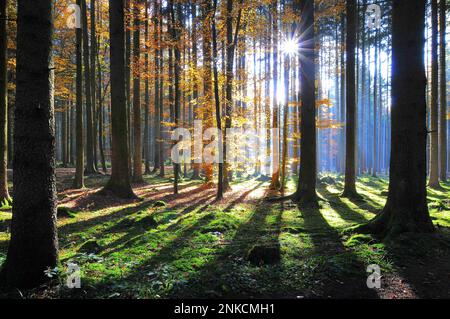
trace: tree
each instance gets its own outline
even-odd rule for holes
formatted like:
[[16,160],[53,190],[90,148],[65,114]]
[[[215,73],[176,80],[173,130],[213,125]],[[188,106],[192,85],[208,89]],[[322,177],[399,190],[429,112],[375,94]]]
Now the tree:
[[149,17],[148,13],[149,9],[149,1],[145,1],[145,26],[144,30],[145,43],[144,67],[145,69],[145,99],[144,122],[144,149],[145,165],[145,169],[144,174],[148,176],[151,172],[150,167],[150,148],[149,129],[150,131],[149,122],[149,111],[150,107],[149,82],[149,47],[147,43],[149,42]]
[[358,197],[356,189],[356,155],[355,151],[356,133],[356,90],[355,61],[356,31],[356,0],[348,0],[346,3],[346,17],[347,21],[346,38],[346,152],[345,183],[343,195],[345,197],[353,198]]
[[135,0],[133,4],[133,46],[133,135],[134,139],[133,168],[133,182],[143,182],[142,171],[142,141],[141,118],[141,108],[140,87],[141,83],[140,66],[140,20],[141,0]]
[[439,135],[440,143],[439,147],[440,151],[440,180],[446,183],[447,179],[447,110],[447,85],[446,66],[447,68],[446,59],[446,13],[447,9],[446,0],[440,0],[440,17],[439,21],[440,25],[440,71],[440,118]]
[[8,190],[7,176],[8,150],[8,129],[7,131],[8,123],[8,111],[7,88],[7,34],[6,30],[7,18],[7,0],[0,0],[0,203],[3,205],[11,204],[11,199]]
[[113,192],[117,196],[125,198],[134,198],[135,196],[131,187],[129,172],[127,133],[127,108],[125,90],[126,86],[125,83],[126,79],[125,74],[125,42],[124,19],[124,0],[109,0],[110,40],[110,57],[111,63],[110,67],[111,79],[111,99],[112,141],[112,154],[111,158],[112,164],[112,172],[111,177],[104,190]]
[[316,184],[317,165],[316,152],[316,118],[315,95],[315,62],[314,5],[314,1],[310,0],[302,1],[296,0],[296,5],[300,10],[302,18],[299,32],[302,36],[301,43],[301,51],[300,64],[299,68],[301,85],[301,112],[300,116],[301,120],[300,128],[301,132],[301,146],[300,173],[298,185],[294,198],[303,203],[317,203]]
[[86,119],[86,163],[85,174],[91,174],[96,172],[94,161],[94,152],[93,119],[93,105],[91,81],[90,49],[89,48],[88,26],[87,15],[87,9],[86,0],[82,0],[81,7],[82,11],[81,16],[82,14],[83,46],[83,50],[84,72],[85,79],[84,83],[85,87]]
[[233,81],[234,77],[233,72],[235,51],[237,44],[242,14],[242,1],[239,2],[239,10],[234,33],[233,30],[233,0],[227,0],[226,5],[226,74],[225,111],[225,129],[223,133],[223,175],[223,191],[227,191],[230,187],[229,185],[228,174],[230,166],[227,160],[227,129],[230,129],[232,124],[233,100]]
[[438,104],[438,81],[439,77],[438,60],[438,5],[437,0],[431,0],[432,15],[431,20],[432,25],[431,36],[431,57],[432,61],[431,72],[431,94],[430,117],[430,142],[429,177],[429,186],[436,189],[440,189],[439,178],[439,132],[438,123],[439,119]]
[[366,225],[360,226],[360,230],[368,231],[386,237],[392,237],[404,232],[423,233],[433,232],[433,225],[429,215],[427,204],[426,175],[426,141],[427,137],[426,118],[426,83],[423,53],[425,42],[423,32],[425,25],[425,0],[409,1],[393,0],[393,9],[392,45],[393,49],[392,78],[392,123],[390,177],[389,191],[387,203],[381,213]]
[[52,0],[32,1],[20,0],[18,4],[17,57],[17,77],[14,142],[13,182],[14,188],[14,202],[10,244],[1,277],[6,285],[21,288],[36,287],[47,280],[44,271],[57,265],[58,257],[58,245],[56,223],[56,207],[57,203],[55,173],[55,142],[53,91],[52,39],[53,29]]
[[[203,35],[203,83],[204,87],[203,89],[204,93],[203,102],[203,129],[205,130],[213,126],[213,103],[212,105],[213,98],[212,75],[212,63],[211,32],[212,8],[210,0],[204,0],[202,3],[202,15],[203,23],[202,27]],[[204,163],[203,168],[205,176],[205,183],[208,184],[212,183],[213,175],[213,166],[209,163]]]
[[281,185],[279,175],[280,177],[279,162],[279,135],[278,131],[279,115],[277,90],[278,92],[278,1],[274,0],[271,4],[272,13],[273,41],[273,118],[272,122],[274,133],[272,145],[273,169],[271,180],[270,188],[274,190],[279,189]]
[[[77,27],[76,32],[76,168],[74,182],[73,186],[78,189],[84,187],[84,154],[83,131],[83,107],[82,86],[83,82],[82,75],[82,29]],[[81,7],[81,0],[77,0],[77,5]]]

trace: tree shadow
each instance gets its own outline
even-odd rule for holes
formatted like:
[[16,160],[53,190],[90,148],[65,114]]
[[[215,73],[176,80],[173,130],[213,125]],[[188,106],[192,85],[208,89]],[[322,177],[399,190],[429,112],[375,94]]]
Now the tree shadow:
[[304,227],[313,242],[315,256],[323,261],[316,276],[323,279],[323,283],[322,287],[316,287],[315,290],[320,290],[320,294],[316,297],[326,298],[327,297],[339,299],[346,298],[355,298],[359,299],[364,298],[378,298],[377,293],[367,287],[366,282],[367,278],[366,267],[351,250],[345,248],[338,233],[334,228],[330,226],[321,213],[319,209],[311,207],[304,209],[298,208],[304,221]]

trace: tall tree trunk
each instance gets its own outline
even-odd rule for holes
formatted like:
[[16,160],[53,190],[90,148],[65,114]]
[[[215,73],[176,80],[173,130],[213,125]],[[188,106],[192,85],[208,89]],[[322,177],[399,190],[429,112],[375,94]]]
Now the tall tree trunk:
[[230,188],[228,174],[230,170],[230,165],[227,158],[227,129],[230,129],[232,124],[233,102],[233,81],[234,77],[233,73],[234,59],[241,19],[242,9],[242,1],[238,2],[240,7],[235,30],[233,35],[233,0],[227,0],[226,5],[226,81],[226,87],[225,98],[226,102],[225,109],[225,129],[223,132],[223,174],[223,190],[226,191]]
[[272,23],[273,31],[272,35],[273,51],[273,117],[272,123],[274,131],[272,146],[273,169],[272,174],[270,188],[274,190],[278,190],[281,186],[280,184],[279,157],[279,135],[278,130],[279,124],[278,114],[279,112],[277,91],[278,92],[278,0],[273,0],[272,5]]
[[345,183],[343,196],[351,198],[358,197],[356,189],[356,154],[355,150],[356,134],[356,100],[355,65],[356,28],[356,0],[348,0],[346,3],[347,35],[346,40],[346,154]]
[[[83,83],[82,70],[82,29],[79,27],[76,31],[76,135],[76,168],[74,182],[73,187],[78,189],[84,187],[84,152],[83,129],[83,97],[82,95],[83,91],[82,87]],[[81,6],[81,0],[77,0],[77,5]]]
[[300,26],[300,34],[304,35],[304,40],[301,46],[304,58],[301,58],[299,67],[301,91],[301,122],[300,126],[301,144],[300,172],[298,185],[296,194],[294,195],[296,200],[306,204],[317,204],[316,185],[317,171],[316,144],[317,144],[316,135],[315,77],[316,71],[314,60],[316,55],[315,53],[314,12],[314,0],[301,1],[296,0],[296,4],[299,6],[302,18]]
[[97,136],[98,132],[96,123],[97,119],[97,105],[96,92],[97,90],[96,85],[97,81],[96,76],[96,63],[97,51],[96,24],[96,4],[95,0],[90,0],[90,15],[91,19],[90,24],[90,37],[91,41],[90,52],[90,58],[91,70],[90,80],[92,100],[92,144],[93,159],[94,169],[98,172],[97,161],[98,157],[97,150]]
[[56,224],[56,207],[57,203],[55,169],[55,141],[53,91],[52,38],[53,30],[52,0],[40,1],[18,1],[17,60],[17,79],[14,141],[15,139],[13,171],[14,199],[11,235],[7,257],[1,277],[6,285],[21,288],[35,287],[48,280],[44,273],[45,269],[56,267],[58,260],[58,244]]
[[414,232],[421,233],[433,231],[433,225],[430,218],[427,205],[426,174],[426,81],[423,56],[424,40],[425,0],[419,0],[413,1],[393,0],[393,24],[392,39],[393,43],[392,92],[392,128],[389,196],[386,205],[382,212],[368,224],[361,227],[361,230],[373,232],[385,237],[392,237],[404,232]]
[[12,203],[8,190],[7,176],[8,154],[8,119],[7,80],[7,34],[6,30],[7,20],[7,0],[0,0],[0,200],[1,204],[6,206]]
[[[202,12],[203,24],[202,28],[203,34],[203,80],[204,88],[203,120],[202,122],[204,131],[209,128],[213,127],[213,98],[212,75],[212,63],[211,59],[212,55],[211,40],[212,9],[210,0],[204,0],[202,4]],[[203,169],[205,176],[205,183],[208,184],[213,182],[213,166],[209,163],[203,163]]]
[[134,29],[133,38],[133,110],[133,135],[134,139],[133,160],[133,182],[143,182],[142,171],[142,146],[141,113],[141,109],[140,86],[141,82],[140,67],[140,22],[141,0],[134,0],[133,7],[133,31]]
[[149,40],[149,18],[148,14],[149,6],[149,1],[145,1],[145,27],[144,31],[145,41],[145,54],[144,58],[145,78],[145,96],[144,119],[144,153],[145,169],[144,174],[147,175],[151,173],[150,168],[150,151],[149,120],[150,101],[149,82],[149,48],[147,44]]
[[[217,37],[217,33],[215,19],[214,15],[212,22],[212,30],[213,52],[213,63],[214,85],[215,104],[216,118],[216,124],[218,129],[221,130],[222,126],[221,114],[220,99],[219,88],[218,65],[218,58]],[[218,167],[218,185],[216,199],[219,200],[223,199],[223,191],[224,193],[223,184],[223,162],[219,160]],[[222,136],[218,136],[218,146],[219,158],[223,158],[223,153],[222,155],[223,147],[223,141]],[[214,0],[214,13],[216,13],[217,7],[217,0]]]
[[94,165],[93,136],[93,115],[92,100],[91,79],[90,56],[89,45],[87,13],[87,9],[86,0],[82,0],[82,6],[81,4],[82,11],[81,16],[82,14],[83,40],[83,49],[84,71],[84,75],[85,79],[84,83],[85,87],[86,119],[86,163],[85,174],[91,174],[97,172]]
[[[195,104],[194,107],[194,112],[193,110],[195,120],[198,120],[200,118],[199,113],[199,89],[198,84],[199,80],[197,74],[198,70],[197,63],[198,56],[197,41],[197,14],[196,16],[197,11],[196,2],[191,3],[192,19],[193,23],[192,30],[192,60],[194,72],[193,73],[193,99]],[[193,162],[192,164],[193,168],[193,172],[192,179],[197,180],[195,179],[200,179],[200,164]]]
[[158,0],[155,0],[154,3],[153,13],[154,27],[154,38],[155,48],[154,53],[155,57],[154,70],[155,74],[154,79],[154,139],[154,168],[152,172],[155,173],[160,166],[160,149],[161,145],[160,141],[161,137],[161,124],[159,118],[159,80],[160,76],[159,63],[160,56],[159,43],[160,40],[158,35],[159,25],[159,19]]
[[430,145],[429,180],[429,187],[440,189],[439,178],[439,129],[438,124],[439,120],[438,101],[438,89],[439,85],[438,81],[439,77],[438,58],[438,5],[437,0],[431,0],[432,15],[431,20],[432,25],[431,32],[431,64],[432,62],[431,71],[431,94],[430,117]]
[[447,77],[446,66],[447,68],[446,59],[446,17],[447,7],[446,0],[440,0],[440,20],[439,18],[440,26],[440,71],[440,124],[439,128],[440,146],[440,180],[446,183],[447,179],[447,171],[448,167],[447,162],[448,158],[447,157],[447,125]]
[[135,196],[130,184],[129,164],[128,160],[127,127],[127,108],[125,90],[126,86],[125,63],[124,56],[125,58],[124,5],[124,0],[109,0],[110,46],[110,58],[111,62],[110,66],[111,80],[111,110],[112,132],[112,157],[111,155],[112,171],[111,177],[104,189],[112,192],[117,196],[125,198],[134,198]]

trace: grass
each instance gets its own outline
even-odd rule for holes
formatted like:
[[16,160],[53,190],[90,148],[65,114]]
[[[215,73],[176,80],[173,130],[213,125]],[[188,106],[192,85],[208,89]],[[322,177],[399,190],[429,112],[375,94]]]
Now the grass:
[[[431,237],[405,238],[395,245],[380,242],[367,235],[348,235],[343,232],[348,227],[370,220],[384,204],[386,198],[381,194],[389,187],[385,178],[360,177],[356,186],[365,200],[352,201],[338,197],[343,188],[342,179],[333,175],[331,180],[319,184],[320,208],[299,209],[294,203],[268,204],[261,200],[268,184],[254,180],[243,180],[232,187],[242,187],[226,201],[218,203],[213,202],[214,190],[199,189],[199,182],[183,181],[180,186],[185,188],[178,197],[155,198],[156,194],[170,188],[169,179],[148,178],[143,201],[87,208],[72,207],[70,216],[58,220],[59,229],[61,286],[56,282],[45,294],[50,297],[79,298],[93,297],[98,298],[241,297],[262,298],[267,297],[290,298],[377,298],[392,297],[396,289],[405,290],[398,282],[397,277],[410,288],[414,297],[427,297],[429,293],[420,282],[420,270],[416,263],[423,263],[423,268],[438,275],[448,273],[441,259],[450,256],[450,211],[448,202],[450,185],[445,185],[446,192],[429,191],[430,213],[439,232]],[[277,247],[281,254],[281,261],[273,265],[252,266],[247,259],[248,252],[256,245]],[[81,266],[83,290],[69,290],[63,286],[67,262],[73,262]],[[366,285],[367,265],[378,264],[386,281],[394,287],[371,291]],[[10,234],[0,231],[0,264],[4,259]],[[87,186],[94,187],[105,181],[99,177],[87,180]],[[436,281],[433,297],[440,297],[445,289]],[[0,224],[11,218],[11,213],[0,211]],[[195,196],[185,202],[177,202],[184,196]],[[43,292],[31,291],[27,297],[37,296]],[[410,297],[399,291],[395,297]],[[296,184],[291,180],[287,185],[292,189]],[[157,201],[163,201],[165,205],[156,205]]]

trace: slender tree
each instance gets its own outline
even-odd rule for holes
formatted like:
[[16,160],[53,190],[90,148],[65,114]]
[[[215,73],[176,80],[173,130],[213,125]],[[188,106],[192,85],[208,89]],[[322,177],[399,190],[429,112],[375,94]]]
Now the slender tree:
[[7,33],[6,29],[7,21],[7,0],[0,0],[0,201],[2,205],[6,205],[11,204],[11,199],[8,190],[7,175],[8,153],[8,111],[7,88]]
[[429,171],[429,186],[436,189],[440,189],[439,178],[439,129],[438,124],[439,120],[438,101],[438,89],[439,85],[438,81],[439,77],[438,58],[438,4],[437,0],[431,0],[431,10],[432,8],[431,21],[432,25],[431,32],[431,88],[430,121],[430,148]]
[[58,257],[58,244],[56,224],[56,207],[57,203],[55,169],[55,140],[53,90],[52,40],[53,28],[52,0],[35,1],[21,0],[18,3],[17,53],[17,79],[15,115],[13,179],[14,191],[14,200],[10,242],[7,257],[0,277],[6,285],[21,288],[35,287],[47,280],[44,271],[57,265]]
[[[82,87],[83,83],[82,72],[82,29],[77,27],[76,32],[76,168],[74,182],[74,188],[84,188],[84,153],[83,130],[83,106]],[[77,5],[81,7],[81,0],[77,0]]]
[[111,62],[110,66],[111,80],[111,100],[112,142],[112,154],[111,158],[112,164],[112,172],[111,177],[104,190],[113,192],[117,196],[125,198],[131,198],[135,197],[130,182],[128,155],[126,112],[127,108],[125,90],[126,86],[125,83],[126,79],[125,74],[125,51],[124,8],[124,0],[109,0],[110,46],[110,58]]
[[347,21],[346,38],[346,154],[345,183],[343,196],[351,198],[358,197],[356,189],[356,138],[356,86],[355,63],[356,29],[356,22],[357,18],[356,13],[356,8],[357,4],[356,0],[348,0],[346,3],[346,17]]
[[140,22],[141,0],[135,0],[133,4],[133,135],[134,139],[133,158],[133,182],[143,182],[142,171],[142,140],[141,117],[141,105],[140,88],[141,84],[140,53]]
[[446,17],[447,7],[446,0],[440,0],[440,17],[439,21],[440,25],[440,73],[440,122],[439,131],[440,147],[439,145],[440,153],[440,181],[447,182],[447,150],[448,152],[447,143],[447,77],[446,66],[447,68],[446,57]]
[[360,229],[391,238],[403,232],[409,232],[424,233],[433,231],[433,225],[429,215],[427,204],[426,175],[426,141],[427,137],[426,120],[426,81],[423,54],[424,50],[425,0],[418,0],[413,2],[401,0],[393,0],[392,55],[392,123],[390,179],[388,200],[382,212],[369,223],[360,227]]
[[82,39],[83,47],[84,75],[85,79],[84,84],[85,88],[86,120],[86,163],[85,174],[92,174],[96,172],[94,161],[94,148],[93,144],[94,140],[93,131],[93,111],[91,83],[90,49],[89,48],[87,9],[86,0],[82,0],[81,4],[81,8],[83,36],[83,41]]

